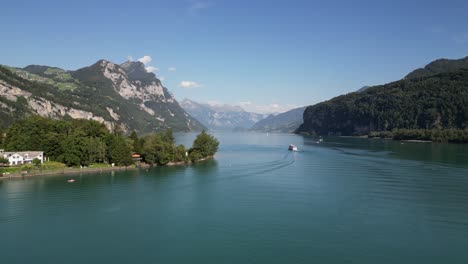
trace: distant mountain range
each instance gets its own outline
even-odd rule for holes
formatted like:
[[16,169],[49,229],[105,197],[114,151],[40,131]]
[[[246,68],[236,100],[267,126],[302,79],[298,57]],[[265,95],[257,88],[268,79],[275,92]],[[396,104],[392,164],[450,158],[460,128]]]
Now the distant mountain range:
[[250,131],[261,132],[282,132],[287,133],[294,132],[303,122],[303,114],[306,107],[301,107],[299,108],[293,109],[286,112],[274,115],[273,114],[260,121],[253,125]]
[[134,130],[145,133],[169,128],[180,131],[202,130],[204,126],[182,109],[171,93],[165,88],[155,74],[146,71],[143,63],[136,61],[128,61],[120,65],[105,60],[101,60],[92,65],[75,71],[67,71],[56,67],[33,65],[22,68],[0,66],[0,127],[5,127],[18,119],[34,114],[55,119],[80,118],[96,120],[103,123],[110,129],[118,128],[124,131],[130,131]]
[[207,127],[213,130],[245,131],[252,127],[257,122],[266,117],[267,115],[263,114],[253,113],[245,111],[242,107],[223,104],[225,105],[213,105],[196,102],[185,98],[180,104],[185,111],[198,120]]
[[468,129],[468,57],[458,60],[439,59],[429,64],[424,68],[413,71],[402,80],[383,85],[369,87],[361,91],[339,96],[318,104],[307,107],[304,112],[304,123],[298,128],[297,132],[324,135],[365,135],[373,131],[390,131],[394,129]]

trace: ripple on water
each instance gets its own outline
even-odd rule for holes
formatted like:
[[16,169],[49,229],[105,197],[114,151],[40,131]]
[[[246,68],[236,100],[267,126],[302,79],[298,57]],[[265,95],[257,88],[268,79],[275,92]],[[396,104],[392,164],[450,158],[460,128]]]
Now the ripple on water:
[[[254,134],[251,144],[236,143],[241,135],[224,142],[216,160],[190,166],[172,167],[158,167],[142,171],[34,178],[23,180],[8,180],[0,183],[0,232],[10,240],[8,244],[0,242],[0,246],[8,252],[36,237],[43,237],[45,231],[36,226],[54,225],[47,232],[47,246],[39,244],[32,249],[41,252],[49,248],[60,248],[63,235],[78,232],[87,234],[67,241],[71,248],[80,248],[81,252],[108,253],[109,261],[119,262],[124,253],[134,252],[130,248],[147,249],[150,244],[152,249],[137,251],[140,262],[166,262],[174,256],[195,262],[215,255],[222,259],[232,259],[239,263],[249,262],[268,263],[310,263],[316,261],[326,263],[343,263],[356,261],[360,263],[377,263],[383,255],[389,264],[418,254],[428,256],[426,260],[437,262],[436,253],[444,255],[448,263],[455,263],[456,257],[468,259],[467,253],[460,249],[468,243],[468,166],[461,164],[449,164],[440,159],[417,156],[421,147],[408,144],[395,146],[387,142],[382,145],[372,145],[351,139],[310,145],[301,137],[287,135],[263,137]],[[290,142],[299,146],[300,152],[291,152],[284,150]],[[4,256],[6,262],[18,262],[18,256]],[[74,251],[62,248],[57,254],[74,255]],[[72,184],[65,182],[70,176],[78,180]]]

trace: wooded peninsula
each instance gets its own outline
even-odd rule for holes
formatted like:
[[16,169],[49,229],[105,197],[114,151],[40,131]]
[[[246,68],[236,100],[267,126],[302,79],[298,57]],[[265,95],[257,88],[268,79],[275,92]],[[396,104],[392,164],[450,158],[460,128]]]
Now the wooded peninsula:
[[194,140],[192,147],[187,149],[184,145],[176,145],[175,138],[171,129],[139,137],[135,131],[127,135],[117,128],[112,131],[108,130],[105,125],[96,121],[80,119],[60,120],[51,119],[38,116],[31,116],[27,118],[17,121],[4,131],[0,131],[1,138],[0,149],[7,151],[43,151],[47,160],[62,163],[69,167],[85,167],[94,164],[103,164],[119,166],[129,166],[135,163],[134,155],[139,157],[138,161],[151,165],[165,165],[169,163],[182,163],[195,162],[213,156],[218,151],[219,141],[204,130]]

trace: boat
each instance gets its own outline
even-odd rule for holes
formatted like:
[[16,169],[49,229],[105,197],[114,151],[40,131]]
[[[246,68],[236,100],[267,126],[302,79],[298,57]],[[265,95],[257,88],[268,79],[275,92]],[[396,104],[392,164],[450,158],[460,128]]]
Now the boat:
[[298,149],[295,145],[291,144],[290,144],[288,148],[288,150],[293,151],[298,151]]
[[66,181],[70,183],[76,182],[75,181],[74,179],[70,179]]

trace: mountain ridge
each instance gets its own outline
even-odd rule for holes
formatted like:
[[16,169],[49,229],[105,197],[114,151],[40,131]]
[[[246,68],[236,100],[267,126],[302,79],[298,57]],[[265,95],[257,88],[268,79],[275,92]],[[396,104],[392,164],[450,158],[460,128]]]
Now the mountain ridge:
[[[170,92],[153,73],[148,73],[142,66],[140,62],[124,62],[121,66],[106,60],[100,60],[91,65],[72,71],[41,65],[29,65],[23,68],[17,68],[6,66],[1,67],[0,84],[0,111],[5,120],[0,122],[0,126],[6,126],[15,120],[29,115],[36,114],[57,119],[66,118],[80,118],[91,119],[105,123],[108,128],[113,129],[117,127],[124,131],[136,130],[143,133],[172,128],[176,131],[202,130],[204,126],[183,110]],[[18,99],[21,103],[22,113],[16,112],[14,107],[18,108]]]
[[468,56],[460,59],[449,59],[443,58],[435,60],[426,65],[425,67],[414,70],[404,77],[404,79],[409,79],[413,78],[426,77],[437,74],[442,73],[458,70],[464,68],[468,68]]
[[[445,66],[432,68],[434,70],[414,73],[419,70],[414,71],[401,80],[383,85],[370,87],[361,92],[355,92],[333,98],[324,102],[307,107],[304,112],[303,123],[296,132],[323,135],[366,135],[374,131],[390,131],[394,129],[468,129],[468,68],[464,68],[464,63],[468,62],[467,57],[460,60],[442,60]],[[441,60],[437,60],[428,65],[441,65]]]

